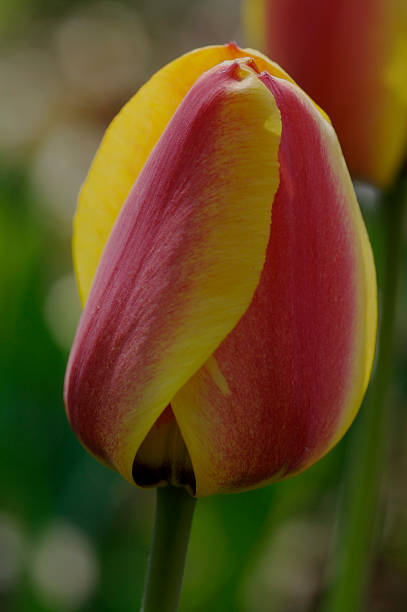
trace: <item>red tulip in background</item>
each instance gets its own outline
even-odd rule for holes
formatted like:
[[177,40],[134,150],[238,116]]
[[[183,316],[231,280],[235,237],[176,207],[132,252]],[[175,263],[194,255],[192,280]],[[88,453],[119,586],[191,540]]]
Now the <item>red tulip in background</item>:
[[248,43],[257,46],[280,63],[329,115],[339,138],[350,172],[354,177],[368,180],[382,187],[389,187],[407,156],[407,4],[406,0],[309,0],[245,0],[245,19]]
[[65,391],[67,413],[75,433],[94,455],[132,482],[147,486],[167,482],[184,485],[197,497],[252,488],[297,473],[316,461],[341,438],[356,414],[368,382],[374,350],[376,325],[376,281],[371,249],[336,135],[326,116],[278,66],[256,51],[242,50],[233,44],[195,50],[164,67],[130,100],[109,127],[81,192],[75,221],[74,254],[77,277],[84,308],[67,369]]

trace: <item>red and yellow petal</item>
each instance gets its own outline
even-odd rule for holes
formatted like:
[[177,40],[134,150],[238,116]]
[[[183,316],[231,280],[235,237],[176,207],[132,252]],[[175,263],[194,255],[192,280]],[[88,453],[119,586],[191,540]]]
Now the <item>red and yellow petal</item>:
[[374,265],[370,245],[335,133],[299,88],[283,80],[264,75],[263,80],[273,94],[281,113],[283,128],[279,154],[280,168],[280,187],[273,206],[271,234],[261,280],[248,310],[206,363],[178,392],[172,401],[172,407],[190,455],[196,478],[197,496],[248,489],[298,472],[317,460],[335,444],[351,423],[360,405],[368,380],[373,358],[376,329],[376,286]]
[[289,0],[246,0],[245,7],[248,39],[282,64],[311,97],[327,111],[332,120],[352,175],[386,187],[391,183],[407,153],[407,3],[403,0],[344,0],[339,4],[322,0]]
[[[134,458],[148,432],[179,390],[202,366],[247,310],[260,279],[270,234],[271,209],[279,183],[278,152],[281,136],[281,120],[274,96],[251,67],[251,61],[239,60],[224,63],[202,75],[183,100],[149,156],[130,192],[105,246],[79,326],[68,365],[65,392],[68,415],[73,428],[85,446],[131,481]],[[105,215],[103,223],[90,229],[91,211],[99,209],[97,197],[110,189],[111,176],[99,176],[100,184],[95,188],[95,172],[89,176],[93,191],[91,201],[82,205],[76,220],[76,245],[80,241],[85,248],[77,250],[77,268],[83,264],[82,292],[89,282],[84,279],[91,268],[86,252],[103,243],[98,231],[108,226],[107,200],[115,195],[117,207],[119,190],[101,202],[100,220]],[[114,128],[109,135],[108,154],[99,153],[99,159],[106,163],[114,149]],[[85,186],[81,197],[89,196],[89,189]],[[82,233],[89,231],[89,246]],[[120,138],[115,149],[120,152]]]

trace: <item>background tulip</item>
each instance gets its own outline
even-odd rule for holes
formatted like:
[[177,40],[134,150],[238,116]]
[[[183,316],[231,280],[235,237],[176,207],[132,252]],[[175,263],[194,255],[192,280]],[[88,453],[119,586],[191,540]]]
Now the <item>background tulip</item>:
[[75,221],[74,258],[81,295],[86,303],[71,354],[66,377],[66,406],[73,429],[93,454],[137,484],[183,483],[197,496],[248,489],[293,474],[312,464],[336,443],[354,418],[367,385],[373,357],[376,324],[375,273],[370,246],[344,161],[333,129],[324,115],[281,69],[260,54],[228,45],[201,49],[179,58],[158,72],[124,108],[109,127],[81,193]]
[[406,156],[407,146],[407,3],[403,0],[347,0],[328,2],[322,0],[246,0],[244,6],[248,42],[259,47],[281,64],[329,115],[337,132],[351,175],[367,180],[386,188],[393,180]]

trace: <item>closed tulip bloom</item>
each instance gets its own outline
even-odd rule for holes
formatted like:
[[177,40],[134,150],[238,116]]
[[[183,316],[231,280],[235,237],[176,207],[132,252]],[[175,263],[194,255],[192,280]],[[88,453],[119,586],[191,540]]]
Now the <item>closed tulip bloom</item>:
[[75,218],[73,247],[77,279],[84,307],[66,372],[65,397],[68,416],[76,435],[92,454],[137,485],[182,484],[196,497],[251,489],[302,471],[328,451],[342,437],[358,410],[369,378],[374,350],[376,326],[376,282],[371,248],[335,133],[324,112],[275,64],[261,54],[232,44],[194,50],[161,69],[126,105],[108,128],[82,189]]
[[384,187],[391,185],[407,154],[407,0],[345,0],[328,2],[324,0],[244,0],[244,14],[248,40],[280,62],[313,99],[329,114],[340,141],[351,174]]

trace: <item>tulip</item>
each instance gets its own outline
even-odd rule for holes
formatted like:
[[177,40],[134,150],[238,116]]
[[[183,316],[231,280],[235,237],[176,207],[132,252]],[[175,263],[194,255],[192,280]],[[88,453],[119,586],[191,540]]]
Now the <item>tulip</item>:
[[182,485],[195,497],[252,489],[300,472],[324,455],[344,434],[358,411],[369,378],[374,350],[376,326],[376,279],[370,244],[334,130],[326,116],[281,68],[259,53],[230,44],[199,49],[180,57],[162,69],[129,101],[109,127],[82,188],[75,218],[73,248],[79,291],[85,305],[70,356],[65,383],[65,399],[68,417],[77,436],[93,455],[131,481],[141,486]]
[[344,0],[340,2],[321,0],[245,0],[245,22],[249,44],[258,44],[261,49],[281,63],[314,100],[329,114],[339,138],[351,174],[385,188],[391,184],[406,157],[407,149],[407,4],[405,0]]

